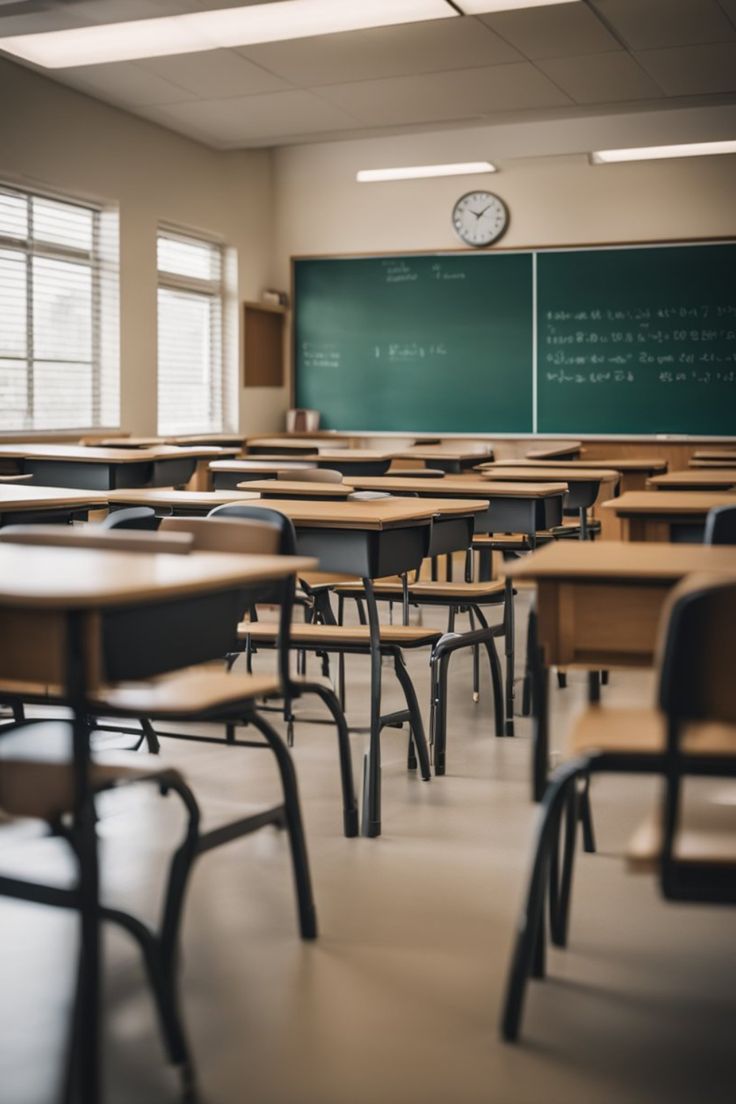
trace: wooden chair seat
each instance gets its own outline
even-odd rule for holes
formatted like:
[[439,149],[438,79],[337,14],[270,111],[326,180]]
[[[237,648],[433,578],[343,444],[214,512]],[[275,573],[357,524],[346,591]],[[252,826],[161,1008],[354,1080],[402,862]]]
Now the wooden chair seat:
[[[482,582],[453,582],[421,580],[408,585],[409,600],[413,602],[436,599],[448,602],[465,602],[481,604],[485,601],[503,601],[505,590],[504,583],[496,581]],[[400,601],[403,593],[402,581],[386,581],[378,580],[374,585],[374,591],[377,598],[388,597]],[[347,596],[359,596],[363,591],[362,583],[338,586],[338,593]]]
[[[0,743],[0,808],[10,816],[35,818],[52,822],[73,810],[75,788],[72,749],[72,727],[69,723],[56,721],[29,725],[4,735]],[[175,772],[163,769],[158,757],[138,753],[100,752],[95,757],[90,769],[91,784],[97,792],[125,783],[148,781],[162,776],[179,777]]]
[[[345,646],[364,646],[367,650],[370,642],[369,627],[365,625],[334,625],[293,623],[291,629],[291,646],[321,649]],[[416,626],[380,625],[381,644],[402,647],[418,647],[435,643],[443,634],[441,630]],[[243,622],[239,625],[238,634],[240,638],[250,637],[254,644],[274,644],[278,637],[279,626],[274,622]]]
[[[666,724],[664,715],[655,709],[637,708],[612,708],[594,705],[583,712],[576,722],[570,737],[570,750],[574,756],[594,752],[647,755],[664,753],[666,746]],[[682,741],[683,750],[689,755],[712,756],[736,755],[736,727],[718,723],[704,723],[690,726]]]
[[209,666],[193,667],[141,682],[121,683],[101,691],[94,703],[98,712],[106,711],[151,719],[180,718],[216,713],[240,702],[254,701],[280,694],[280,682],[275,678],[226,671]]
[[[683,812],[683,822],[675,838],[674,855],[677,862],[719,865],[736,865],[736,790],[731,786],[726,795],[727,800],[700,802]],[[632,871],[651,873],[658,869],[662,850],[662,833],[661,810],[653,810],[638,827],[628,843],[626,854],[627,862]]]

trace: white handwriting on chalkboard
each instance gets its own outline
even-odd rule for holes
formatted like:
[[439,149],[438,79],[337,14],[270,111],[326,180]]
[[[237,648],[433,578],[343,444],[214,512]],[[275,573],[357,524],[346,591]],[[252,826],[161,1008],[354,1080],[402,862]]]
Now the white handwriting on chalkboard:
[[409,263],[401,260],[391,259],[382,262],[385,273],[385,283],[413,282],[419,280],[419,273],[414,270]]
[[403,362],[421,360],[426,358],[443,357],[448,355],[447,347],[443,342],[424,344],[413,342],[404,343],[398,342],[390,342],[387,346],[374,345],[374,356],[377,360],[384,356],[391,362]]
[[431,267],[431,271],[432,277],[436,280],[466,280],[466,273],[461,270],[446,271],[441,262],[434,262]]

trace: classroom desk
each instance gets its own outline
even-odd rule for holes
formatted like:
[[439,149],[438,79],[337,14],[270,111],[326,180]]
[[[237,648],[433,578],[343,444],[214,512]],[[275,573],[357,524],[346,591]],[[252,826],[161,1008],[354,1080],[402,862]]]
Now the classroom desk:
[[613,514],[619,523],[622,539],[628,541],[638,541],[702,543],[707,514],[714,506],[733,505],[735,501],[733,494],[704,491],[644,491],[627,493],[604,503],[602,509]]
[[318,467],[331,468],[340,472],[344,475],[381,475],[387,471],[393,459],[399,454],[393,451],[353,448],[326,448],[320,447],[318,453],[311,457]]
[[549,483],[521,482],[493,482],[471,475],[451,476],[428,480],[415,478],[375,477],[345,477],[345,483],[356,489],[388,491],[393,494],[437,498],[474,498],[487,500],[487,509],[476,518],[475,531],[479,533],[508,533],[515,532],[532,533],[551,528],[562,523],[562,499],[568,489],[566,482]]
[[57,522],[63,524],[79,519],[85,519],[91,509],[104,508],[107,503],[107,496],[26,484],[0,483],[0,526],[17,523]]
[[[217,657],[207,654],[209,633],[181,633],[182,616],[222,626],[223,618],[232,619],[233,632],[242,608],[242,594],[246,588],[311,568],[313,560],[276,556],[250,556],[197,552],[186,555],[98,550],[0,543],[0,665],[5,679],[41,681],[65,686],[65,697],[74,714],[73,749],[75,764],[75,847],[82,856],[76,901],[81,921],[80,961],[83,967],[77,1028],[84,1045],[84,1063],[78,1100],[83,1104],[100,1104],[102,1097],[99,1056],[102,1016],[100,993],[100,959],[97,836],[93,817],[89,815],[87,770],[89,762],[89,731],[85,715],[91,692],[106,680],[138,679]],[[223,637],[220,627],[214,637],[216,643]]]
[[615,494],[621,477],[617,471],[600,467],[586,468],[576,468],[571,464],[563,467],[546,466],[541,467],[508,466],[481,471],[482,478],[497,480],[528,481],[563,480],[568,484],[568,492],[564,504],[564,509],[569,512],[574,511],[578,513],[580,524],[580,540],[587,540],[589,535],[588,509],[594,505],[599,496],[602,483],[613,483]]
[[255,455],[277,453],[284,456],[291,455],[309,455],[316,454],[320,446],[327,448],[338,447],[343,441],[347,444],[350,438],[346,436],[316,436],[312,438],[302,437],[285,436],[281,437],[246,438],[247,455]]
[[155,510],[158,516],[173,514],[203,516],[216,506],[234,502],[250,503],[257,502],[259,498],[258,494],[233,490],[221,491],[179,491],[163,488],[135,488],[110,491],[105,498],[112,508],[118,509],[130,506],[148,506]]
[[[606,541],[597,543],[555,542],[510,565],[508,571],[513,580],[536,583],[538,632],[545,667],[581,665],[593,671],[613,667],[651,667],[658,643],[661,612],[672,587],[691,572],[736,575],[736,559],[731,548],[719,547]],[[542,799],[548,768],[548,720],[545,706],[546,694],[541,693],[534,722],[533,774],[535,799]]]
[[731,469],[736,467],[736,453],[732,459],[722,459],[718,460],[698,459],[691,458],[688,463],[688,467],[692,469]]
[[94,446],[20,443],[13,445],[0,445],[0,460],[13,460],[21,472],[32,474],[38,483],[46,486],[69,487],[98,491],[105,491],[121,487],[168,486],[183,484],[190,479],[200,461],[212,456],[211,449],[158,446],[149,448],[103,447]]
[[417,460],[448,473],[459,473],[467,468],[471,468],[483,458],[493,459],[493,449],[491,445],[480,451],[477,447],[464,446],[460,440],[452,444],[429,445],[420,443],[396,453],[396,457],[403,460]]
[[[363,794],[362,833],[372,838],[381,834],[380,756],[381,706],[381,659],[379,618],[373,590],[373,579],[417,570],[431,547],[433,528],[466,542],[469,526],[462,524],[463,518],[485,507],[485,501],[451,502],[444,500],[395,497],[370,501],[345,501],[335,502],[289,499],[263,500],[263,507],[276,510],[290,518],[295,526],[299,554],[314,557],[319,563],[319,571],[359,576],[363,581],[370,636],[371,682],[371,710],[370,735]],[[116,505],[153,504],[151,495],[157,495],[157,511],[186,514],[195,511],[181,500],[189,495],[185,492],[120,491],[115,496]],[[204,513],[222,501],[233,501],[232,493],[216,492],[201,496],[195,512]]]
[[730,469],[707,468],[689,469],[682,471],[675,471],[662,475],[650,478],[647,483],[647,489],[667,491],[678,490],[697,490],[736,491],[736,468]]
[[583,450],[581,441],[569,441],[567,442],[560,442],[555,445],[528,450],[526,453],[526,459],[549,460],[574,460],[579,458]]
[[[619,488],[620,493],[630,490],[644,490],[649,477],[666,472],[668,465],[664,458],[634,458],[562,461],[555,461],[553,468],[568,471],[594,468],[599,469],[608,469],[620,473]],[[482,471],[493,471],[505,467],[527,467],[539,469],[550,466],[549,461],[539,460],[529,460],[507,459],[477,466]]]
[[715,462],[724,461],[728,463],[736,463],[736,449],[732,448],[730,449],[713,449],[697,450],[693,452],[692,459],[710,462]]
[[325,500],[332,501],[346,500],[353,490],[350,485],[343,483],[332,483],[316,481],[292,481],[285,479],[254,479],[245,481],[238,485],[241,489],[258,493],[263,499],[272,498]]
[[317,467],[313,461],[303,461],[292,458],[278,458],[265,457],[251,460],[218,460],[210,463],[209,468],[215,491],[231,488],[236,488],[244,481],[265,479],[277,475],[280,471],[303,470]]

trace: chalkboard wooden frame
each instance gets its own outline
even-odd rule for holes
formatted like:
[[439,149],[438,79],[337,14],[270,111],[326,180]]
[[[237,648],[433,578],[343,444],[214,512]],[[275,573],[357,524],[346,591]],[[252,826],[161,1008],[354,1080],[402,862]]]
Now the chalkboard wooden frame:
[[[341,253],[337,254],[297,254],[291,256],[291,300],[294,305],[293,317],[289,321],[291,329],[289,337],[290,360],[289,367],[289,387],[292,406],[296,400],[298,363],[296,351],[297,331],[296,267],[299,262],[321,261],[369,260],[391,258],[430,258],[487,256],[492,253],[531,255],[534,260],[535,302],[537,297],[536,259],[542,255],[566,253],[587,253],[596,251],[665,250],[672,247],[736,245],[736,238],[730,235],[669,239],[652,239],[579,243],[556,243],[542,246],[504,245],[495,246],[490,250],[479,251],[462,248],[453,248],[394,251]],[[596,432],[581,432],[582,427],[575,429],[575,436],[588,440],[617,438],[633,440],[689,439],[732,441],[736,437],[722,432],[697,431],[693,433],[677,431],[664,434],[656,431],[643,433],[629,430],[615,431],[607,429]],[[495,436],[510,438],[555,438],[570,432],[570,428],[537,429],[538,407],[537,391],[540,369],[537,348],[533,353],[534,381],[534,431],[500,432],[491,427],[486,432]],[[432,432],[461,436],[470,434],[436,427]],[[535,332],[537,328],[537,319],[535,310]],[[478,435],[476,430],[469,435]]]

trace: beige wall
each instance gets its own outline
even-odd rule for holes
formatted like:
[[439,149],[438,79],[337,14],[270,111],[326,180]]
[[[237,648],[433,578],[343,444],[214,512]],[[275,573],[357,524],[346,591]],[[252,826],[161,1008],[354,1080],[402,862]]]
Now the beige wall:
[[[214,235],[237,251],[237,298],[255,300],[272,281],[272,210],[271,154],[267,151],[218,153],[0,59],[0,180],[30,184],[120,207],[120,305],[121,425],[137,434],[156,433],[156,226],[162,221]],[[245,433],[282,428],[283,396],[280,390],[242,388],[242,370],[239,366],[237,386],[240,426]]]

